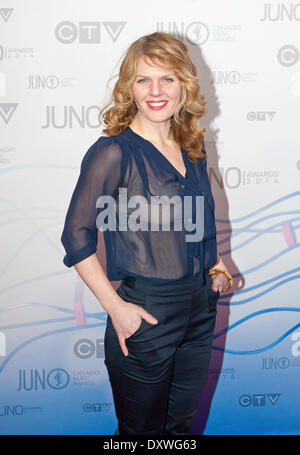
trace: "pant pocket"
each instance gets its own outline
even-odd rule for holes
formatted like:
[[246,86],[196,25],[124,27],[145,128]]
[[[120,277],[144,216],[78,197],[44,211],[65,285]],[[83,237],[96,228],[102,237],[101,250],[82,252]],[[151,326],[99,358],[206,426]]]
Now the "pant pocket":
[[131,340],[133,338],[139,334],[142,329],[144,324],[146,321],[142,318],[139,326],[137,330],[130,335],[130,336],[125,339],[126,342]]
[[138,329],[125,340],[131,342],[134,344],[135,342],[139,344],[151,339],[153,337],[157,336],[161,331],[163,326],[164,314],[164,308],[159,299],[153,299],[152,295],[146,294],[142,304],[138,303],[135,299],[133,302],[146,310],[150,314],[158,320],[158,324],[153,324],[149,322],[142,318],[141,323]]

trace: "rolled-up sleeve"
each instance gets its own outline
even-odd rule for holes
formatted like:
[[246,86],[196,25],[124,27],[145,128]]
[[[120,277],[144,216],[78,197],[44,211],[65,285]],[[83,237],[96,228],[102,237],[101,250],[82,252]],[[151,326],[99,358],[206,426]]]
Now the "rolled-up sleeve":
[[63,262],[67,267],[71,267],[96,252],[97,248],[98,232],[96,221],[99,210],[96,205],[97,200],[100,196],[109,195],[115,197],[122,183],[126,166],[126,150],[117,141],[110,137],[104,137],[102,136],[90,147],[82,159],[79,176],[69,204],[61,237],[61,241],[66,251]]

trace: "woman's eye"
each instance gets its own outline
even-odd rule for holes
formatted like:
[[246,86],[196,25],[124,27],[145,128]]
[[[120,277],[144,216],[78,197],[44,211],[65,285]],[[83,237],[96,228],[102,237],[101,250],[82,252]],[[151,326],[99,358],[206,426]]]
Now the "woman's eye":
[[[141,79],[136,82],[138,83],[140,83],[147,80],[145,79]],[[171,78],[166,78],[163,80],[167,81],[165,80],[172,81],[174,80]]]

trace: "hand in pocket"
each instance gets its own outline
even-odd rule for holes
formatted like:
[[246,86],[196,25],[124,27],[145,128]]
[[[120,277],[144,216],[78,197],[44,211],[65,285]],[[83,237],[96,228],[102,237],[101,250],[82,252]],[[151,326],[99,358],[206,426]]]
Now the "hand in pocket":
[[157,324],[158,320],[144,309],[140,306],[130,302],[123,300],[120,296],[120,304],[117,305],[113,312],[111,310],[110,314],[111,320],[115,330],[118,337],[119,343],[123,353],[126,357],[128,355],[128,351],[125,343],[126,338],[131,337],[139,328],[142,322],[142,319],[151,324]]

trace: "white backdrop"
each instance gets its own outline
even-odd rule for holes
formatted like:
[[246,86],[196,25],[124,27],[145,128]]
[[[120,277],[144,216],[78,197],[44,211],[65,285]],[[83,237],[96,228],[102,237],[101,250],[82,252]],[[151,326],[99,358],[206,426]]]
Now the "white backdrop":
[[[299,112],[300,90],[299,32],[300,2],[211,0],[157,1],[151,3],[95,0],[7,1],[0,0],[0,171],[1,175],[0,358],[0,425],[2,434],[110,434],[115,431],[116,419],[110,386],[103,359],[103,342],[106,314],[73,268],[67,269],[62,262],[64,252],[60,239],[66,212],[78,175],[83,154],[102,133],[96,117],[115,83],[119,65],[128,46],[140,36],[156,31],[177,32],[181,34],[198,69],[201,92],[205,95],[207,112],[201,123],[206,129],[205,137],[211,185],[215,199],[219,252],[235,280],[234,294],[220,296],[210,369],[193,431],[198,434],[300,434],[298,388],[300,360],[299,250],[300,202]],[[99,253],[104,265],[104,245],[100,236]]]

